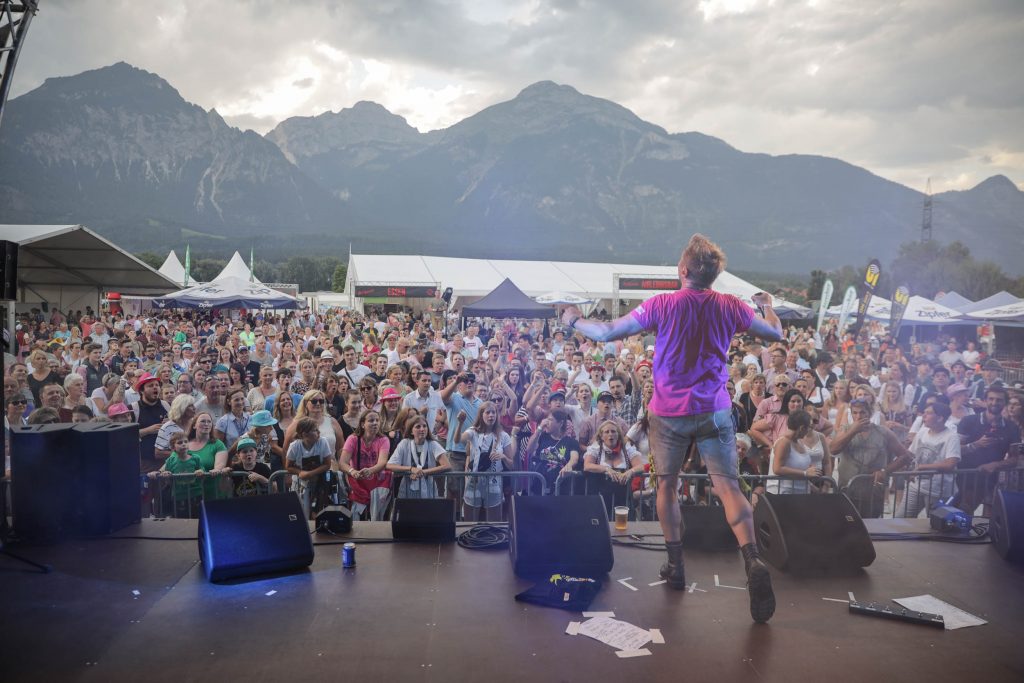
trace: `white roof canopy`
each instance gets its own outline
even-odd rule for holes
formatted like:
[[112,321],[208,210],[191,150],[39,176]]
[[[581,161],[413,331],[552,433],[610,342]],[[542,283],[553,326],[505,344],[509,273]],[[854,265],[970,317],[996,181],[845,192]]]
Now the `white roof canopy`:
[[[592,300],[614,298],[613,279],[615,275],[642,275],[673,278],[678,276],[677,267],[630,264],[478,259],[409,255],[369,255],[351,254],[347,281],[362,284],[439,283],[441,288],[452,287],[455,297],[483,297],[507,278],[531,298],[557,291],[574,294]],[[715,290],[736,295],[750,305],[752,296],[760,288],[724,271],[713,285]],[[650,295],[649,291],[629,293],[619,292],[622,298],[641,298]]]

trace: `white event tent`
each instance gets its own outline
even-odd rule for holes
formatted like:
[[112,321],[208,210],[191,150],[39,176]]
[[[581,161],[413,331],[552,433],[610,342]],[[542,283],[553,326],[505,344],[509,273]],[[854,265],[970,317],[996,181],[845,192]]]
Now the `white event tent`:
[[[976,321],[966,321],[959,318],[960,312],[920,296],[915,295],[910,297],[903,319],[903,325],[962,325],[966,324],[975,325]],[[868,306],[867,317],[874,320],[889,322],[891,313],[891,301],[877,296],[873,296]],[[841,304],[829,308],[827,312],[829,317],[839,317],[841,310]],[[850,317],[856,319],[856,309]]]
[[[393,287],[412,286],[435,286],[441,289],[452,287],[453,301],[459,308],[486,295],[507,278],[531,298],[557,291],[568,293],[596,301],[610,310],[615,297],[614,284],[616,274],[664,278],[677,278],[677,267],[632,264],[480,259],[409,255],[383,255],[351,254],[349,262],[346,286],[350,307],[360,307],[363,302],[354,296],[356,286],[376,285]],[[751,297],[760,288],[724,271],[715,282],[714,289],[735,295],[752,306]],[[617,293],[620,299],[643,300],[652,295],[648,290],[621,291]],[[809,309],[778,300],[777,307],[809,313]]]
[[191,286],[197,282],[190,276],[187,283],[185,271],[174,250],[171,250],[164,262],[160,267],[158,272],[173,280],[177,284],[184,287]]

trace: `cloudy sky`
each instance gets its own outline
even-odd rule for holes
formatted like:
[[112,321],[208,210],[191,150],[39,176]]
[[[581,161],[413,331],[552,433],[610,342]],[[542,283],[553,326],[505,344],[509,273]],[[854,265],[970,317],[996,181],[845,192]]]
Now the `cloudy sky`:
[[265,133],[283,118],[345,108],[362,99],[379,102],[423,131],[445,127],[540,80],[552,80],[619,103],[671,132],[698,131],[716,136],[745,151],[779,154],[799,152],[838,157],[920,190],[930,176],[934,191],[966,188],[1000,172],[1024,188],[1024,0],[350,0],[233,0],[166,2],[151,0],[42,0],[17,69],[13,95],[35,88],[45,79],[124,61],[164,76],[188,100],[219,111],[231,124]]

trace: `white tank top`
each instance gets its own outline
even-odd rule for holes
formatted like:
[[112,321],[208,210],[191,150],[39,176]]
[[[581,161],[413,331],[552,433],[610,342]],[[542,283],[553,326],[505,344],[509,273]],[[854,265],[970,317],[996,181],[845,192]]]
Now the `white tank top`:
[[329,415],[325,415],[319,427],[320,437],[325,440],[330,448],[332,454],[336,453],[337,448],[336,439],[336,435],[333,429],[332,423],[332,419]]

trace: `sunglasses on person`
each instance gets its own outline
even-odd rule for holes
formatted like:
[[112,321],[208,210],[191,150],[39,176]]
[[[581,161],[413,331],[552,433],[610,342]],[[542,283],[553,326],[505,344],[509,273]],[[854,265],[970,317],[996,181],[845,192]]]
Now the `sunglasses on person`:
[[9,401],[10,404],[15,405],[27,405],[27,400],[23,398],[21,399],[13,399]]
[[791,385],[787,382],[776,382],[774,386],[777,387],[788,387]]
[[310,398],[309,403],[313,405],[322,405],[325,403],[325,399],[321,398],[314,398],[316,399],[311,399]]
[[366,392],[373,391],[375,387],[365,386],[364,387],[360,387],[359,390],[361,392]]

